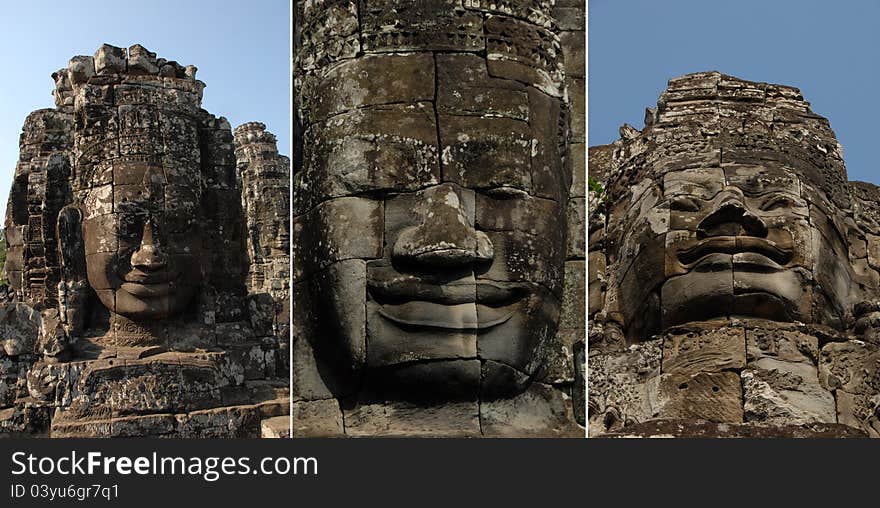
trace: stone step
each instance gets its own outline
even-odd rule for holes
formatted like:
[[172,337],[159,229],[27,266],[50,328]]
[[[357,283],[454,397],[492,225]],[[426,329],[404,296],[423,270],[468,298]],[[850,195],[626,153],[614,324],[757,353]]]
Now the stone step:
[[283,415],[261,420],[261,438],[290,438],[290,415]]

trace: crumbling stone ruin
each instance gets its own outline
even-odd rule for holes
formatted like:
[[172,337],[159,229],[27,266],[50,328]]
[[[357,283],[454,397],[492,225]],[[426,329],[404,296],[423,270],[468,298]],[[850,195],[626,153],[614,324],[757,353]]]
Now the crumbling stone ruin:
[[[8,250],[6,269],[15,300],[0,307],[3,347],[0,353],[0,430],[3,434],[100,437],[149,436],[190,437],[247,437],[284,434],[289,420],[287,293],[288,228],[286,187],[287,161],[277,155],[273,138],[261,124],[244,124],[234,140],[228,121],[200,108],[204,83],[195,79],[196,68],[165,60],[137,44],[127,50],[103,44],[93,56],[73,56],[67,68],[53,73],[55,108],[35,111],[25,121],[5,225]],[[268,189],[257,202],[253,196]]]
[[296,0],[294,7],[293,430],[294,436],[583,436],[584,295],[585,291],[583,107],[584,7],[583,1],[519,0],[492,2],[476,0]]
[[672,78],[655,107],[647,110],[642,132],[624,124],[614,144],[590,148],[590,176],[600,183],[589,196],[589,432],[591,436],[784,437],[880,437],[880,210],[880,186],[848,181],[841,148],[827,119],[815,114],[796,88],[747,81],[713,71]]

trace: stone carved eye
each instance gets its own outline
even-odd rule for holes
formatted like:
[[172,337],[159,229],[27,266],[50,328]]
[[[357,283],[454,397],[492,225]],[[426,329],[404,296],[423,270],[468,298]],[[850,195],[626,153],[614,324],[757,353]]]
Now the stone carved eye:
[[688,212],[695,212],[700,211],[701,207],[698,201],[692,198],[684,196],[679,196],[673,198],[670,203],[670,207],[672,210]]
[[528,197],[528,193],[520,189],[508,186],[502,186],[486,190],[485,194],[490,197],[497,199],[507,199],[524,198]]
[[783,195],[774,195],[764,201],[761,205],[761,210],[765,211],[769,211],[797,206],[794,201],[790,197]]

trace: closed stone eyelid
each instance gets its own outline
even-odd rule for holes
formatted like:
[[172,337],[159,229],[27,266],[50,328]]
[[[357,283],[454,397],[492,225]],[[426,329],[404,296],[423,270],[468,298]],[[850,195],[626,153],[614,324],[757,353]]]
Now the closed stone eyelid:
[[798,207],[807,206],[800,199],[794,196],[782,193],[779,193],[766,198],[762,201],[760,207],[762,210],[775,209],[777,204],[781,203],[793,207]]
[[699,203],[695,198],[687,196],[678,196],[671,199],[669,204],[671,210],[694,212],[698,211],[702,208]]

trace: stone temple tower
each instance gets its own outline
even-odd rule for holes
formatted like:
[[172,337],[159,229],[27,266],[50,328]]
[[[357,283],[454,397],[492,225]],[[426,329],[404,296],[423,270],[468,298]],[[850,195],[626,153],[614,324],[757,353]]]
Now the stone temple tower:
[[[285,298],[287,222],[276,214],[288,208],[285,192],[286,159],[278,156],[271,134],[247,135],[239,164],[230,122],[201,108],[205,84],[195,78],[196,68],[161,58],[138,44],[126,49],[104,44],[93,56],[73,56],[67,67],[53,74],[55,107],[32,112],[25,121],[5,224],[8,250],[6,266],[14,301],[0,306],[0,323],[5,331],[0,344],[0,436],[29,435],[56,437],[239,437],[284,435],[289,419],[287,303],[274,298]],[[263,194],[258,208],[253,199],[242,199],[243,183]],[[254,273],[261,273],[264,284],[253,285]],[[248,124],[244,130],[263,131],[260,124]],[[237,167],[246,167],[246,178],[238,178]]]
[[283,347],[288,343],[289,331],[290,227],[289,213],[290,199],[290,159],[278,153],[275,136],[266,130],[266,126],[259,122],[248,122],[235,128],[235,153],[242,204],[246,218],[246,240],[250,266],[246,281],[248,292],[252,295],[269,294],[274,305],[273,328]]

